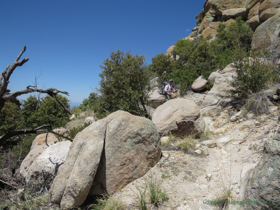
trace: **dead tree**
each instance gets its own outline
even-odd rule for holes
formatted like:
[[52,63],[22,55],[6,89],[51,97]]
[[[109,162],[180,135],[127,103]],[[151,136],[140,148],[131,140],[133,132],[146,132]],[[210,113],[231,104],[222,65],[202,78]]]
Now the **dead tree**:
[[[17,91],[9,94],[10,90],[8,88],[9,81],[10,77],[14,71],[17,67],[21,66],[29,60],[29,58],[24,58],[26,59],[20,60],[20,59],[22,55],[25,51],[26,50],[26,46],[25,45],[23,49],[20,53],[16,59],[11,66],[9,64],[6,68],[4,72],[0,74],[0,112],[4,106],[5,102],[9,100],[12,100],[21,95],[30,93],[34,92],[45,93],[49,95],[55,99],[64,109],[65,111],[71,115],[72,115],[70,111],[67,108],[56,96],[59,93],[69,95],[69,93],[65,91],[62,91],[58,89],[54,88],[42,89],[38,89],[37,86],[27,86],[27,88],[23,90]],[[7,140],[7,137],[11,138],[10,137],[22,134],[22,132],[18,131],[19,132],[15,131],[9,133],[4,136],[6,138],[1,138],[0,141],[0,145],[4,143],[3,141]],[[33,129],[34,130],[30,130],[30,132],[26,131],[23,133],[33,133],[38,131]]]

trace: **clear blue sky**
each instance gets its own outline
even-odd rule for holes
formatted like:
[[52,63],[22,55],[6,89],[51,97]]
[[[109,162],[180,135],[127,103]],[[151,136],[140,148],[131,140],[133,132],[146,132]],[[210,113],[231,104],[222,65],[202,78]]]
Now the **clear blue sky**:
[[[27,49],[22,58],[29,57],[29,61],[21,67],[18,67],[11,77],[9,87],[12,92],[23,89],[35,82],[35,76],[41,75],[38,79],[38,88],[45,88],[53,87],[70,92],[69,100],[76,105],[89,95],[98,85],[100,80],[99,74],[103,70],[99,67],[105,59],[109,57],[110,53],[119,50],[124,51],[129,50],[134,55],[145,55],[147,64],[151,63],[152,58],[161,53],[166,53],[167,48],[172,45],[180,38],[187,37],[196,25],[195,15],[202,10],[205,0],[199,0],[193,1],[183,0],[65,0],[0,0],[0,25],[1,29],[0,38],[0,71],[3,72],[7,65],[12,63],[26,44]],[[26,99],[27,95],[19,98]]]

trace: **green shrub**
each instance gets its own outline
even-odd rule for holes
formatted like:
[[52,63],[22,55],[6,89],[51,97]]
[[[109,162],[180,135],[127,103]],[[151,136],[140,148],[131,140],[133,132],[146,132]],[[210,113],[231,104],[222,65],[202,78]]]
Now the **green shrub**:
[[145,57],[136,55],[136,56],[131,55],[129,51],[125,54],[120,51],[110,53],[110,59],[106,59],[100,67],[104,70],[99,75],[101,78],[99,91],[101,95],[101,100],[100,106],[107,112],[113,112],[119,110],[124,110],[136,115],[144,115],[148,114],[144,112],[144,104],[147,99],[147,93],[145,90],[149,83],[149,73],[145,65]]
[[0,136],[2,136],[6,133],[22,128],[24,124],[23,121],[22,115],[21,115],[19,107],[14,103],[7,101],[4,106],[0,112]]
[[[279,73],[273,70],[275,67],[271,64],[266,63],[264,59],[259,57],[263,54],[259,51],[253,51],[250,55],[250,59],[248,54],[245,53],[238,49],[235,55],[236,57],[234,65],[236,69],[237,76],[233,82],[231,83],[234,88],[231,92],[234,97],[241,98],[248,98],[252,94],[256,93],[262,90],[269,84],[277,81],[279,77]],[[243,58],[247,56],[247,58]]]
[[166,54],[158,54],[158,55],[152,58],[152,63],[149,67],[149,70],[155,73],[158,78],[158,80],[160,83],[166,81],[170,78],[170,73],[172,72],[172,68],[170,56],[164,55]]
[[[26,128],[35,128],[41,125],[46,124],[51,124],[54,128],[59,127],[65,126],[66,124],[69,120],[69,115],[64,109],[58,102],[48,95],[42,98],[37,98],[36,96],[32,95],[25,100],[23,102],[21,111],[24,118]],[[68,108],[70,108],[69,101],[66,97],[59,95],[55,96]]]

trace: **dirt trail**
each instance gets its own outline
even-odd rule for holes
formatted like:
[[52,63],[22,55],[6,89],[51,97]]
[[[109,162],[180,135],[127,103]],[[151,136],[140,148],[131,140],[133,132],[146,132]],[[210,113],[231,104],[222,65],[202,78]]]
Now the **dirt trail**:
[[[231,193],[230,197],[235,200],[239,199],[241,184],[245,174],[249,169],[256,166],[262,155],[263,146],[265,142],[273,133],[275,129],[278,129],[278,120],[279,112],[278,107],[270,106],[270,115],[264,115],[250,119],[243,118],[235,122],[229,120],[231,116],[238,112],[230,107],[223,109],[217,108],[207,113],[203,114],[208,128],[211,134],[209,139],[218,141],[217,146],[208,149],[209,155],[196,155],[177,150],[163,150],[163,156],[157,165],[150,170],[147,174],[131,183],[115,194],[112,198],[117,198],[129,206],[128,209],[139,209],[137,206],[137,197],[139,194],[139,189],[144,189],[146,184],[151,179],[151,175],[161,183],[161,188],[166,191],[169,197],[168,201],[164,201],[157,207],[151,204],[148,205],[148,209],[159,209],[165,210],[174,209],[179,210],[200,209],[204,210],[211,209],[221,209],[216,205],[205,204],[222,198],[226,191]],[[147,191],[146,196],[147,202],[149,199],[149,194]]]

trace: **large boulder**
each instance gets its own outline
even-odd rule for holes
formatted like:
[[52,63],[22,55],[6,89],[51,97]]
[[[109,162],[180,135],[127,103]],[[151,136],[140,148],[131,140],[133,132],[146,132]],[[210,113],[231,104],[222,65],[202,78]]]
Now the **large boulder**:
[[249,10],[248,17],[247,16],[248,20],[254,17],[255,16],[259,16],[259,10],[260,2],[256,4]]
[[246,4],[246,8],[249,10],[254,7],[254,6],[264,0],[248,0]]
[[229,0],[207,0],[204,5],[204,9],[206,12],[210,10],[212,10],[212,13],[216,15],[221,15],[223,11],[230,9],[241,8],[247,7],[246,6],[247,1],[243,1]]
[[135,116],[123,111],[118,111],[111,114],[107,117],[101,120],[95,122],[86,128],[76,136],[71,146],[65,163],[61,166],[50,190],[51,198],[51,202],[60,204],[62,209],[69,209],[81,205],[88,196],[106,193],[110,195],[134,180],[142,176],[152,167],[158,162],[161,152],[159,135],[154,124],[146,118]]
[[253,202],[244,205],[245,209],[251,210],[270,209],[280,209],[280,155],[280,140],[279,136],[274,136],[272,139],[268,140],[265,144],[263,157],[255,168],[248,171],[244,179],[243,183],[241,187],[240,199],[245,200],[249,199],[252,201],[257,201],[257,203]]
[[226,21],[232,18],[235,18],[241,16],[244,20],[247,16],[247,11],[245,7],[243,8],[238,8],[230,9],[223,11],[222,16],[223,20]]
[[26,176],[26,179],[27,183],[33,182],[32,183],[38,182],[38,183],[42,182],[44,177],[44,173],[53,174],[51,175],[56,175],[57,171],[59,168],[64,162],[68,154],[71,143],[70,141],[62,141],[48,147],[36,158],[30,166]]
[[252,48],[257,48],[259,47],[263,49],[275,51],[279,53],[280,53],[280,13],[278,13],[263,23],[255,30],[252,41]]
[[252,30],[255,31],[256,29],[261,23],[258,15],[257,15],[253,17],[247,21],[247,22]]
[[187,99],[178,98],[174,99],[168,101],[162,105],[157,108],[154,113],[152,120],[156,126],[157,129],[160,134],[165,134],[170,132],[175,135],[182,136],[189,134],[196,134],[201,131],[200,121],[198,121],[200,114],[200,110],[198,106],[192,101]]
[[[36,137],[33,141],[30,151],[23,161],[22,162],[20,168],[20,174],[26,179],[29,169],[38,156],[46,149],[50,146],[58,142],[58,139],[51,133],[48,134],[44,133],[46,134],[41,134]],[[47,139],[46,137],[47,134]]]
[[261,21],[265,21],[271,17],[272,17],[278,13],[280,13],[280,1],[278,0],[265,0],[263,1],[262,1],[259,7],[259,11],[260,19]]

